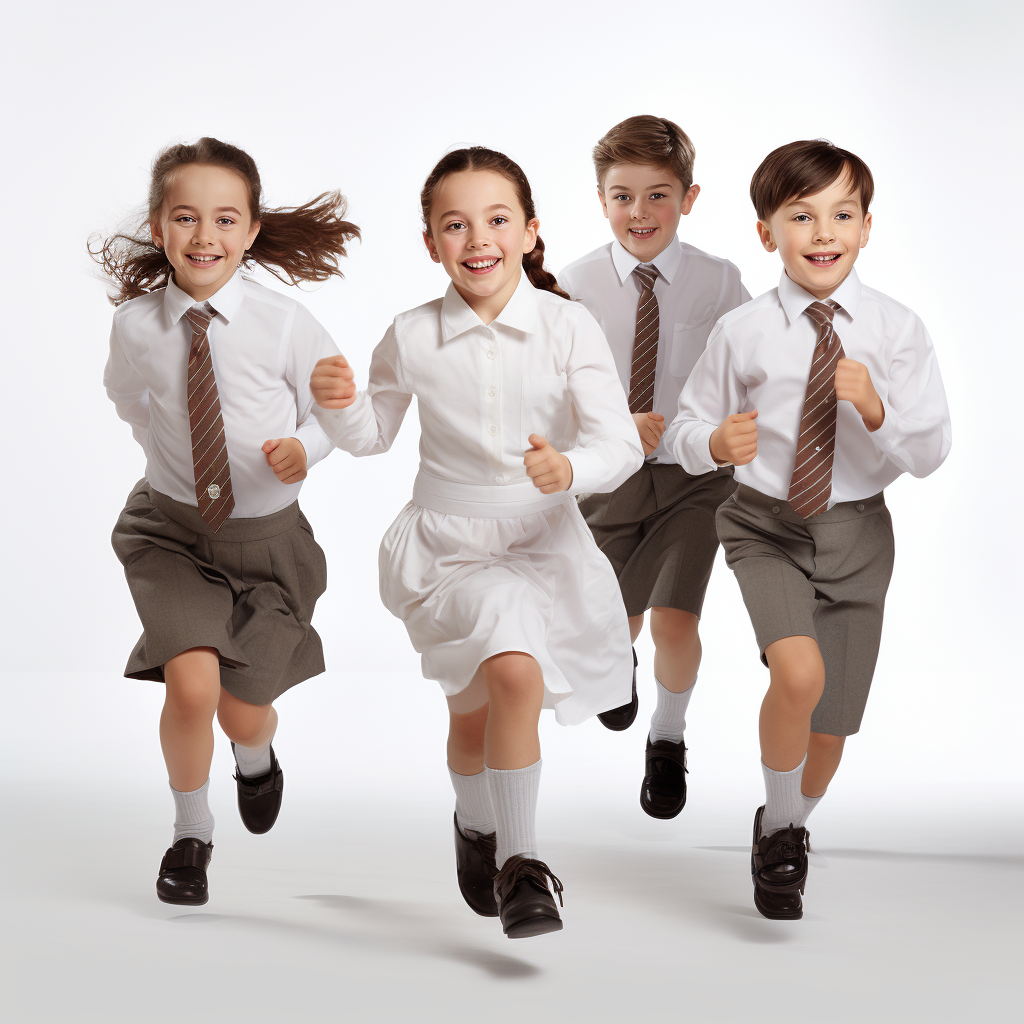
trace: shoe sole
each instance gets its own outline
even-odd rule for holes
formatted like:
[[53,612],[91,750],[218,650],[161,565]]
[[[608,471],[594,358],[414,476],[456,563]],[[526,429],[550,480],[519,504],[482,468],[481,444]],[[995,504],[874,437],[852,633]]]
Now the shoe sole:
[[661,820],[669,820],[679,815],[685,806],[685,802],[676,810],[668,814],[659,814],[648,808],[641,795],[640,802],[640,806],[649,817]]
[[538,916],[515,923],[504,931],[509,939],[530,937],[556,931],[563,930],[563,921],[559,917]]
[[468,907],[478,915],[491,918],[500,916],[496,902],[491,910],[490,906],[485,910],[481,909],[470,900],[466,893],[460,886],[460,893]]
[[169,898],[158,892],[157,894],[159,899],[166,904],[188,906],[201,906],[206,904],[210,898],[208,892],[201,900],[176,898]]
[[776,920],[798,920],[802,918],[803,912],[802,906],[795,911],[779,911],[769,907],[765,906],[759,897],[760,891],[755,882],[754,889],[754,903],[755,907],[761,915],[767,919]]

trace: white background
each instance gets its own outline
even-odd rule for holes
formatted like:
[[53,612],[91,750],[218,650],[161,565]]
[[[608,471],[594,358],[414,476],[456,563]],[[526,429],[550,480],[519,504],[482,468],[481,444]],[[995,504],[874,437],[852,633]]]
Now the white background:
[[[110,802],[114,834],[132,834],[117,795],[139,787],[146,889],[171,820],[155,733],[161,688],[118,678],[140,629],[121,569],[108,544],[111,526],[145,461],[101,388],[111,310],[85,248],[88,237],[112,232],[144,204],[150,162],[162,146],[208,133],[243,146],[259,161],[268,205],[297,204],[328,188],[342,188],[363,235],[344,264],[345,276],[301,295],[365,380],[370,352],[396,313],[442,293],[448,281],[421,246],[418,192],[428,171],[448,148],[479,143],[508,152],[530,177],[551,269],[557,270],[610,238],[595,195],[590,148],[613,123],[642,111],[675,119],[695,140],[700,198],[679,231],[683,240],[736,262],[752,295],[775,285],[781,265],[758,245],[747,190],[754,167],[775,146],[822,135],[865,158],[875,175],[874,231],[856,267],[863,280],[921,314],[937,349],[953,418],[953,453],[930,479],[902,478],[887,491],[898,544],[880,659],[864,725],[815,821],[822,831],[856,820],[851,843],[869,846],[882,813],[961,853],[1006,843],[1019,822],[1020,616],[1019,314],[1020,91],[1011,74],[1022,24],[1017,5],[935,3],[582,5],[558,1],[539,4],[161,4],[20,5],[8,17],[4,85],[4,371],[3,376],[5,577],[0,658],[5,700],[2,764],[21,792],[8,823],[32,805],[42,821],[67,812],[68,779]],[[328,556],[330,587],[315,614],[330,672],[281,699],[281,760],[332,796],[317,814],[340,814],[339,778],[382,804],[389,825],[401,822],[408,800],[451,814],[443,763],[444,703],[436,685],[418,679],[418,657],[377,598],[376,545],[410,493],[416,462],[416,416],[411,412],[391,454],[360,462],[338,452],[313,469],[300,499]],[[701,624],[706,655],[690,716],[691,778],[741,846],[759,795],[755,717],[766,680],[734,579],[719,561]],[[554,833],[576,806],[629,808],[642,765],[642,724],[614,738],[592,722],[574,731],[544,723],[546,813]],[[649,642],[640,641],[642,720],[652,708]],[[222,822],[232,814],[223,748],[215,766]],[[54,893],[54,929],[68,929],[61,896]],[[682,850],[696,841],[682,827],[673,833]],[[40,894],[63,871],[39,874]]]

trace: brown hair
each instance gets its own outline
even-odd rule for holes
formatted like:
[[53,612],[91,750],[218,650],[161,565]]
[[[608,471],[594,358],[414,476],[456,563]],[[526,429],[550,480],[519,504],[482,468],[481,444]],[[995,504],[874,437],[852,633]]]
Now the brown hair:
[[[480,146],[475,146],[450,152],[439,161],[430,173],[422,189],[420,199],[425,232],[430,235],[430,212],[435,193],[441,182],[449,175],[467,170],[489,170],[499,173],[514,185],[527,222],[536,217],[532,194],[528,180],[519,165],[503,154]],[[531,284],[538,289],[546,290],[567,299],[568,295],[558,286],[555,276],[543,268],[544,243],[538,235],[533,251],[523,255],[523,268]]]
[[873,194],[873,179],[869,168],[860,158],[848,151],[837,147],[825,138],[792,142],[775,149],[762,162],[753,175],[750,186],[750,196],[759,220],[765,222],[781,207],[787,203],[822,191],[846,173],[850,179],[853,190],[859,192],[863,212],[867,213]]
[[593,156],[599,189],[603,189],[605,177],[612,166],[620,163],[649,164],[669,169],[682,183],[684,192],[692,186],[695,147],[684,131],[672,121],[650,115],[637,115],[622,121],[607,132],[594,147]]
[[89,249],[92,256],[120,286],[120,293],[111,299],[115,305],[168,285],[173,269],[162,248],[155,246],[147,226],[162,207],[168,186],[183,166],[198,164],[223,167],[237,173],[247,184],[250,217],[261,224],[260,231],[244,258],[266,268],[283,282],[322,281],[333,275],[342,276],[338,258],[346,255],[345,243],[361,234],[354,224],[341,219],[347,203],[339,191],[325,192],[301,206],[266,209],[262,203],[262,188],[256,163],[244,150],[210,137],[201,138],[195,143],[174,145],[160,153],[153,164],[146,214],[133,229],[109,236],[98,250]]

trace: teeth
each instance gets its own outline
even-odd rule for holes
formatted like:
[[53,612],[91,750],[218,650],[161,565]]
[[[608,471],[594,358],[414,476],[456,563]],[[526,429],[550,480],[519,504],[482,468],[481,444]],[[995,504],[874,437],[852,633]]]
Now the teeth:
[[629,229],[635,234],[644,235],[654,233],[652,232],[656,229],[650,228],[646,229]]
[[214,255],[204,255],[190,254],[189,258],[195,261],[204,262],[212,262],[220,258]]
[[488,260],[466,261],[466,265],[470,268],[475,269],[481,269],[493,266],[498,262],[497,258]]

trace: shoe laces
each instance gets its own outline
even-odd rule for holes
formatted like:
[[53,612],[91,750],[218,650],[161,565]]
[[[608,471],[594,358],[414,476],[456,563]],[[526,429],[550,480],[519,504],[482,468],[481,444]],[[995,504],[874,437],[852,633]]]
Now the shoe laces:
[[549,879],[551,889],[558,898],[560,906],[564,906],[562,895],[564,888],[560,880],[548,867],[545,863],[539,860],[514,855],[499,872],[498,879],[498,886],[506,892],[510,891],[521,878],[529,880],[547,888]]

